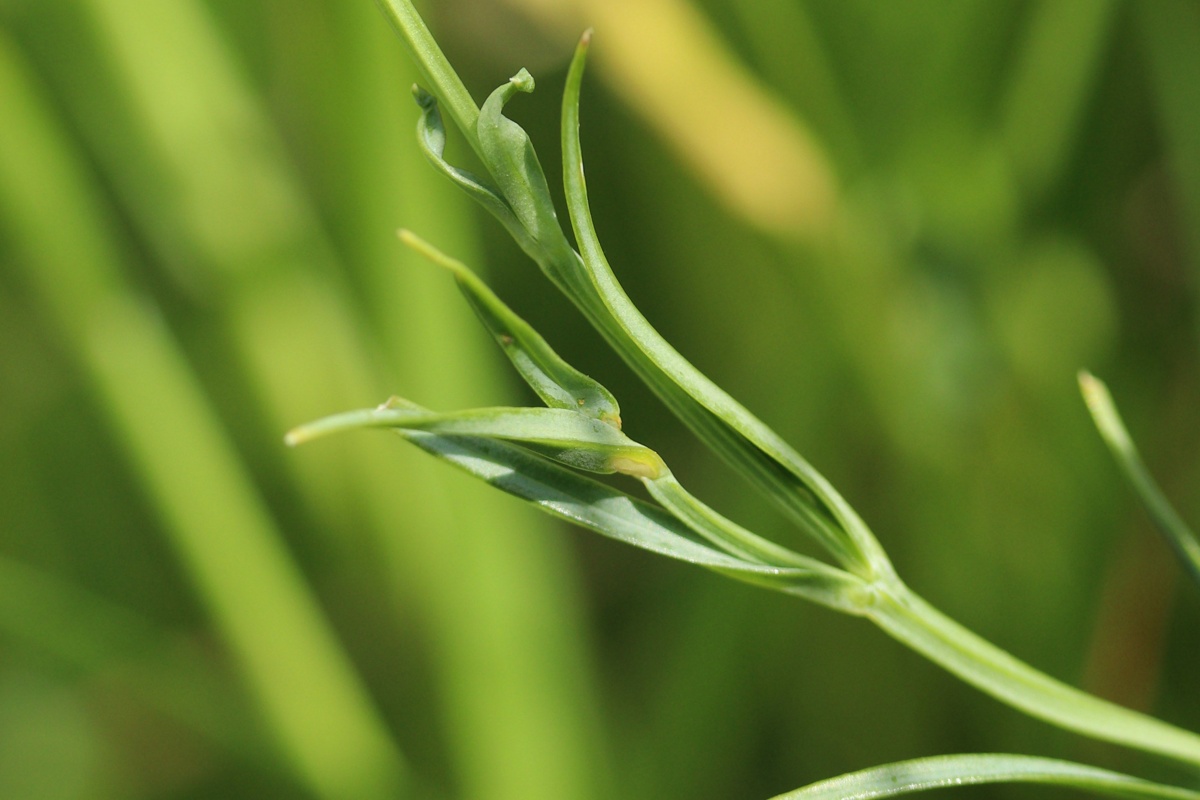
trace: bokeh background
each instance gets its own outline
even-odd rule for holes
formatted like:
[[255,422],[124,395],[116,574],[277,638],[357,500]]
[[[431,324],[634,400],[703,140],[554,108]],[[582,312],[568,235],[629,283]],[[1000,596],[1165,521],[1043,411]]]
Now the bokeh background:
[[[0,0],[0,798],[479,798],[760,798],[883,761],[953,752],[1004,751],[1068,757],[1186,782],[1162,764],[1052,730],[968,689],[861,622],[616,545],[542,517],[381,434],[362,433],[287,451],[281,435],[300,421],[402,395],[438,409],[531,402],[444,275],[402,251],[393,234],[403,224],[474,266],[570,360],[615,390],[630,434],[660,451],[695,493],[758,532],[799,547],[794,534],[674,422],[504,236],[422,162],[414,139],[413,66],[371,0]],[[1200,521],[1200,6],[1186,0],[908,0],[444,0],[426,5],[431,25],[477,99],[526,65],[540,89],[512,103],[556,182],[558,97],[576,36],[596,26],[582,130],[594,213],[616,272],[648,316],[688,357],[794,443],[861,510],[913,588],[976,631],[1059,678],[1194,729],[1200,724],[1200,601],[1108,459],[1077,394],[1075,371],[1086,366],[1108,381],[1150,466],[1186,519]],[[1028,796],[1029,790],[994,789],[969,796]]]

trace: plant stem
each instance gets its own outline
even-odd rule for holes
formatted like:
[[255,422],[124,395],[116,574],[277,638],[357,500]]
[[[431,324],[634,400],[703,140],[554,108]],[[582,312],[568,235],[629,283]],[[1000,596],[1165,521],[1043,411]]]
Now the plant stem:
[[1088,372],[1080,372],[1079,382],[1086,403],[1101,436],[1122,471],[1141,499],[1155,524],[1197,582],[1200,583],[1200,541],[1172,506],[1147,469],[1118,411],[1106,385]]
[[[578,92],[587,38],[585,34],[573,64],[564,101],[563,135],[567,200],[589,280],[564,287],[563,276],[577,273],[575,260],[561,271],[541,264],[629,365],[692,430],[744,473],[753,475],[772,497],[812,532],[848,570],[874,582],[875,602],[866,613],[885,632],[973,686],[1030,715],[1078,733],[1200,765],[1200,736],[1090,695],[1043,674],[952,621],[912,592],[895,576],[885,553],[853,509],[793,450],[687,362],[653,330],[618,285],[602,253],[588,211],[578,137]],[[482,159],[476,124],[481,114],[408,0],[380,0],[437,95]]]
[[1166,756],[1200,767],[1200,736],[1145,715],[1101,699],[1065,684],[1033,668],[958,624],[933,607],[897,579],[880,583],[878,601],[867,615],[886,633],[975,687],[1032,716],[1091,737]]
[[479,109],[463,83],[445,56],[410,0],[377,0],[378,4],[393,25],[413,57],[421,73],[430,85],[430,90],[453,119],[477,154],[480,150],[476,128]]

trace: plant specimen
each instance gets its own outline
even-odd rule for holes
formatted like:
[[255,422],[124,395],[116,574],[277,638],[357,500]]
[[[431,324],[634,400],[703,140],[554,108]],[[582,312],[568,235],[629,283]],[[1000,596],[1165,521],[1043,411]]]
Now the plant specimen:
[[[657,452],[623,433],[620,407],[610,391],[566,362],[469,269],[410,232],[401,231],[402,240],[448,270],[516,370],[545,403],[546,408],[486,408],[440,414],[395,397],[378,407],[336,415],[292,430],[287,440],[294,445],[328,433],[367,427],[388,428],[424,450],[548,512],[626,543],[870,620],[886,633],[965,681],[1028,714],[1073,731],[1200,767],[1200,736],[1092,696],[1045,675],[960,626],[927,603],[902,581],[872,531],[835,489],[781,438],[691,365],[656,332],[620,288],[606,260],[589,212],[579,137],[579,99],[590,34],[582,38],[568,74],[562,109],[562,157],[566,202],[578,251],[571,245],[556,214],[547,182],[528,134],[503,111],[516,94],[534,91],[534,80],[525,69],[494,91],[478,109],[407,0],[383,3],[427,79],[430,90],[414,90],[421,112],[417,138],[431,164],[488,210],[672,412],[830,556],[829,563],[777,545],[726,518],[686,491]],[[885,766],[812,785],[785,797],[875,797],[955,784],[1009,781],[1061,784],[1118,796],[1200,798],[1198,793],[1067,762],[1012,755],[979,755],[928,759]],[[1200,563],[1196,541],[1150,483],[1098,382],[1085,375],[1083,388],[1103,433],[1177,549],[1195,571]],[[484,164],[488,175],[478,176],[446,162],[443,108]],[[646,502],[580,473],[616,474],[640,480],[655,503]]]

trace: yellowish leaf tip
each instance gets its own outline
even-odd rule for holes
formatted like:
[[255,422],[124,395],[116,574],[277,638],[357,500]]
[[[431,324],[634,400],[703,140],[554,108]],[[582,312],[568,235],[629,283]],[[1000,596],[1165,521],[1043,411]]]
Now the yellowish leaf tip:
[[459,261],[449,256],[410,230],[403,228],[397,229],[397,235],[401,242],[431,262],[452,272],[457,276],[461,276],[470,271]]
[[658,479],[666,473],[666,465],[656,453],[646,448],[645,453],[635,456],[616,456],[611,459],[608,466],[616,472],[639,478],[652,479]]
[[1102,406],[1110,403],[1106,385],[1087,370],[1081,370],[1078,374],[1078,381],[1081,392],[1087,405],[1094,411]]

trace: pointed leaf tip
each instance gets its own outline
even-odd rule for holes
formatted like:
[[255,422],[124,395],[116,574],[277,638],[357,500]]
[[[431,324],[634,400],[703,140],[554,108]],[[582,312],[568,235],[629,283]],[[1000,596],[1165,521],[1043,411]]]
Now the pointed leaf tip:
[[526,68],[522,67],[509,81],[517,90],[526,93],[532,93],[536,87],[536,81]]
[[411,91],[416,102],[423,109],[427,109],[437,104],[436,97],[414,82],[411,87]]
[[1080,387],[1085,396],[1096,391],[1098,387],[1102,382],[1098,379],[1089,371],[1085,369],[1080,369],[1077,374],[1077,379]]
[[458,278],[469,271],[467,267],[459,261],[451,257],[410,230],[402,228],[397,231],[397,235],[401,242],[434,264],[450,271]]

